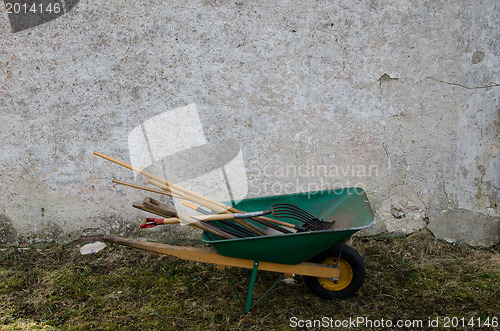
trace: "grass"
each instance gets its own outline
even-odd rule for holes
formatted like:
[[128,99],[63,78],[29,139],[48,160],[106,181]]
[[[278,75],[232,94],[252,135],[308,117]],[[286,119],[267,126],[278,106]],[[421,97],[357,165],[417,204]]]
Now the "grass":
[[[298,275],[293,282],[282,282],[258,305],[246,316],[224,272],[208,264],[190,262],[129,248],[111,245],[96,255],[80,256],[77,244],[39,249],[8,248],[0,252],[0,330],[160,330],[193,329],[209,330],[290,329],[291,317],[303,320],[330,318],[338,320],[360,317],[376,320],[422,319],[427,324],[429,319],[440,318],[441,327],[445,317],[493,319],[499,318],[500,260],[498,249],[474,249],[464,244],[452,245],[437,240],[427,235],[415,234],[406,238],[378,240],[353,238],[348,241],[365,259],[367,274],[364,286],[352,298],[329,301],[317,298],[306,287]],[[263,271],[254,291],[256,296],[265,292],[278,274]],[[237,289],[243,291],[247,285],[249,270],[229,268]]]

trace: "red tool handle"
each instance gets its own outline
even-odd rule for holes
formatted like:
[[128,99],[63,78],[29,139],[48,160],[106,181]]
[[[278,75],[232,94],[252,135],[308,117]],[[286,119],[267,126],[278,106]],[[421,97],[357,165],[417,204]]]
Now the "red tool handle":
[[155,225],[163,224],[163,219],[151,218],[145,218],[141,221],[140,226],[140,228],[151,228],[157,226]]

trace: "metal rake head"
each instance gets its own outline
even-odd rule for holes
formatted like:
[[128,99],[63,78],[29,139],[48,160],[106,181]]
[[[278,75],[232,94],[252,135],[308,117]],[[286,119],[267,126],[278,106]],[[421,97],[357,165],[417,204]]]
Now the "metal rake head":
[[273,216],[278,217],[286,217],[297,220],[307,225],[308,225],[308,229],[319,231],[326,229],[331,223],[324,222],[318,218],[303,209],[291,204],[281,203],[280,204],[276,204],[271,207],[271,212]]

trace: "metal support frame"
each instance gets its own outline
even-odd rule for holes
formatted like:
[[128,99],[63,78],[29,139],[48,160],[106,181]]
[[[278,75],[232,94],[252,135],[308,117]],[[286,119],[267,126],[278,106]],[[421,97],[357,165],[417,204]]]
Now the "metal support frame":
[[233,281],[230,276],[230,275],[226,268],[226,273],[231,284],[239,301],[245,308],[245,315],[249,312],[251,308],[255,307],[260,301],[266,297],[273,288],[275,288],[278,283],[284,278],[282,274],[267,291],[258,299],[252,304],[252,300],[258,271],[259,261],[254,261],[254,262],[250,278],[248,291],[246,301],[244,304],[239,294],[239,292],[236,288]]

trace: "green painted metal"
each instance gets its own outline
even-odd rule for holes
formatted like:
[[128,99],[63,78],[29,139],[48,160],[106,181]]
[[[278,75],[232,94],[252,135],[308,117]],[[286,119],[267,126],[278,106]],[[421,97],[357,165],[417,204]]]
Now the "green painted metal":
[[[249,212],[269,209],[273,205],[279,203],[286,203],[293,204],[328,222],[335,221],[332,227],[327,230],[301,233],[281,234],[249,238],[223,239],[210,233],[204,232],[201,239],[213,247],[221,255],[259,261],[287,264],[298,264],[307,260],[362,229],[375,225],[375,218],[365,193],[361,188],[344,188],[336,190],[329,190],[245,199],[236,204],[237,209]],[[301,224],[297,220],[281,218],[279,220],[297,224]]]
[[256,279],[258,268],[259,262],[255,261],[253,267],[249,285],[249,289],[248,291],[245,309],[245,314],[247,314],[251,308],[251,304],[254,290],[254,287]]
[[227,268],[223,269],[225,270],[226,274],[231,285],[234,291],[236,296],[241,304],[244,306],[246,306],[245,305],[242,300],[239,294],[239,292],[236,287],[233,280],[232,279],[229,273]]
[[227,267],[225,270],[226,274],[231,285],[234,291],[236,296],[241,304],[245,307],[245,314],[247,313],[268,295],[271,291],[271,290],[275,288],[284,277],[282,273],[273,284],[263,295],[252,304],[252,300],[254,292],[257,274],[258,272],[258,266],[259,262],[254,260],[254,265],[252,271],[249,284],[249,289],[247,295],[247,300],[244,304],[239,293],[229,273]]
[[284,277],[282,273],[276,280],[270,288],[257,300],[250,306],[250,309],[254,307],[268,295],[279,283]]

